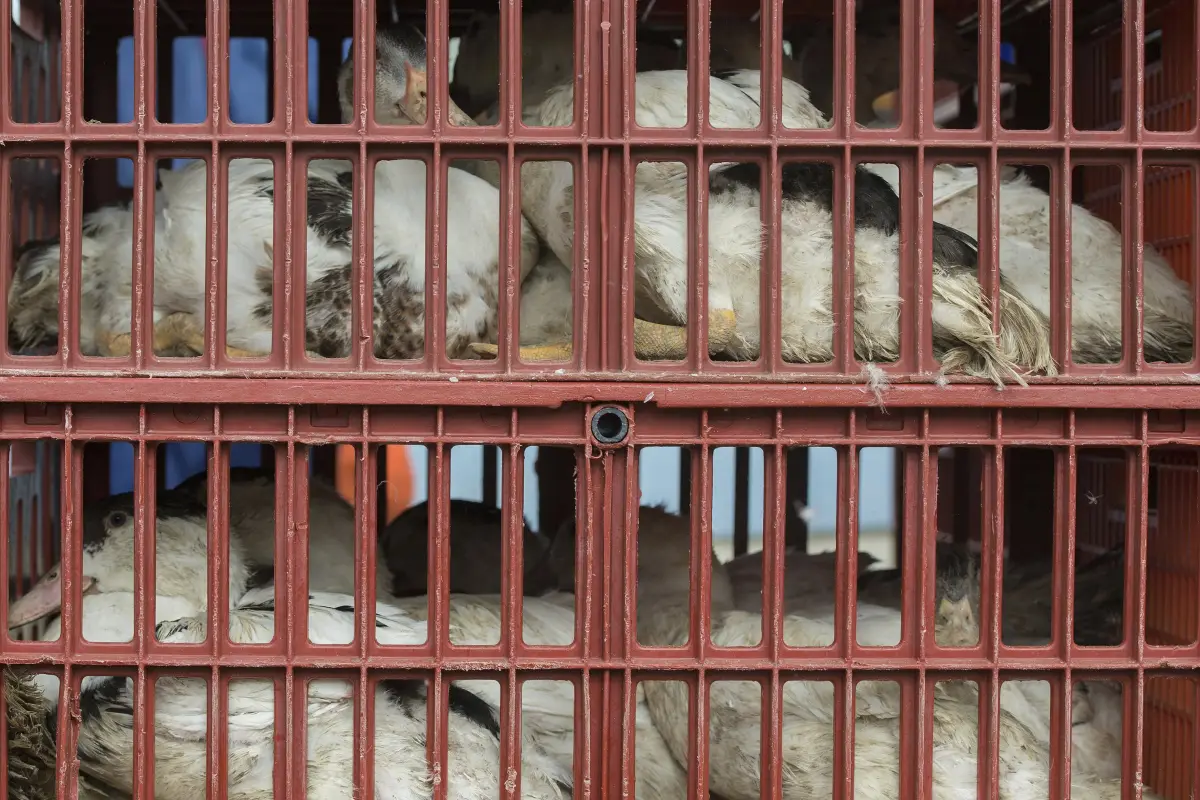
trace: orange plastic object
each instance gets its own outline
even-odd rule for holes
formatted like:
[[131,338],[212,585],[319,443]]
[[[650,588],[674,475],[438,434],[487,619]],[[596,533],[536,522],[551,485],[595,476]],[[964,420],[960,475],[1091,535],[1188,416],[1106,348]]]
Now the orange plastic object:
[[[411,467],[406,447],[400,445],[386,446],[386,522],[390,522],[412,504],[413,491]],[[335,452],[335,486],[341,496],[351,503],[355,501],[355,473],[356,451],[352,445],[338,445]]]

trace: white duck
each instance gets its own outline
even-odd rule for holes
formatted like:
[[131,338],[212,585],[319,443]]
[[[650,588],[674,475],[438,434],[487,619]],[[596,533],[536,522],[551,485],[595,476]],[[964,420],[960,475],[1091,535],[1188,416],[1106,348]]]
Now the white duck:
[[[375,356],[387,359],[422,358],[425,338],[426,172],[423,162],[408,159],[380,161],[375,171],[374,312]],[[208,175],[205,162],[193,162],[181,170],[161,172],[155,235],[155,348],[161,351],[204,352],[203,315],[208,300],[204,280],[207,263]],[[461,169],[450,169],[442,186],[448,197],[447,250],[445,270],[446,352],[451,358],[470,357],[469,342],[494,340],[500,277],[500,204],[497,190]],[[352,294],[353,167],[349,161],[317,160],[308,162],[306,346],[323,357],[347,357],[358,335],[351,330]],[[228,322],[227,341],[232,355],[266,355],[271,351],[275,173],[273,163],[265,159],[234,159],[228,169],[229,243],[227,270]],[[115,210],[109,216],[125,215],[102,240],[104,257],[95,258],[95,270],[107,291],[84,293],[84,301],[97,305],[83,313],[88,335],[100,355],[128,354],[130,343],[132,228],[128,213]],[[377,31],[376,107],[380,123],[423,123],[427,112],[424,34],[406,25]],[[37,306],[57,303],[57,265],[46,252],[24,258],[28,268],[15,276],[9,302]],[[529,223],[522,219],[519,277],[523,279],[536,263],[539,247]],[[352,66],[347,61],[339,78],[345,122],[357,118],[352,102]],[[28,340],[33,324],[22,318],[21,337]],[[466,119],[452,106],[451,119]]]
[[[953,229],[935,224],[933,248],[933,340],[945,372],[964,372],[1002,382],[1006,379],[1023,380],[1018,369],[1053,374],[1046,321],[1002,280],[1000,339],[992,335],[990,308],[977,281],[975,243]],[[637,278],[633,347],[640,358],[682,358],[686,353],[688,234],[687,175],[677,162],[645,162],[636,170],[633,225]],[[783,167],[782,356],[789,362],[822,362],[833,358],[832,236],[834,211],[834,170],[829,164],[791,163]],[[759,357],[760,258],[763,233],[758,191],[761,176],[756,165],[717,164],[709,173],[709,352],[739,361]],[[862,361],[893,361],[899,354],[899,200],[890,186],[861,168],[855,177],[855,354]],[[561,263],[573,266],[574,223],[573,170],[565,162],[533,161],[522,168],[522,210]],[[686,72],[666,71],[638,74],[635,112],[638,125],[676,128],[687,122]],[[758,72],[749,70],[710,78],[710,117],[715,127],[752,127],[759,122]],[[567,124],[573,109],[573,84],[565,84],[551,91],[539,106],[526,110],[525,118],[546,125]],[[791,127],[815,128],[827,124],[799,85],[784,81],[784,119]],[[525,361],[561,359],[570,356],[570,343],[545,342],[522,348]],[[471,345],[482,354],[495,353],[495,345]]]
[[[835,690],[828,682],[791,681],[784,684],[783,754],[784,796],[796,800],[830,796],[835,779],[831,748],[813,748],[811,742],[832,740]],[[710,737],[710,790],[729,800],[759,797],[761,698],[758,688],[743,682],[717,681],[711,686],[710,703],[718,736]],[[1048,717],[1048,694],[1012,682],[1001,689],[1001,797],[1017,800],[1043,796],[1049,784],[1049,730],[1040,719]],[[888,681],[861,685],[855,708],[855,789],[858,797],[893,797],[898,772],[901,699],[897,685]],[[945,690],[939,685],[935,698],[933,797],[949,800],[974,793],[977,782],[976,764],[978,697],[962,684]],[[639,640],[660,645],[683,644],[690,629],[687,570],[676,569],[676,581],[662,574],[651,584],[639,579],[638,614]],[[688,723],[686,686],[669,680],[643,683],[651,715],[679,764],[687,764],[690,743],[695,733]],[[712,644],[726,648],[758,643],[763,625],[762,616],[730,609],[731,591],[726,573],[714,564],[711,575],[713,606]],[[686,518],[667,514],[643,532],[639,516],[639,562],[686,564],[691,530]],[[795,647],[823,646],[834,640],[835,619],[815,619],[793,614],[785,618],[785,639]],[[941,604],[938,622],[953,642],[977,641],[978,631],[969,598]],[[864,645],[895,643],[899,632],[900,614],[881,609],[859,624],[858,639]],[[1073,790],[1078,796],[1120,798],[1120,782],[1088,771],[1086,756],[1072,772]],[[652,609],[643,606],[644,590],[652,587]],[[649,560],[642,548],[652,541],[655,553]],[[1088,744],[1077,728],[1073,731],[1080,746]]]
[[[1079,204],[1071,206],[1071,294],[1072,360],[1078,363],[1114,363],[1122,358],[1122,269],[1123,249],[1121,232]],[[1051,199],[1048,193],[1032,185],[1026,175],[1009,166],[1002,168],[998,184],[998,236],[1001,275],[1045,317],[1051,317]],[[1179,362],[1190,360],[1193,350],[1193,298],[1188,284],[1176,275],[1167,261],[1150,243],[1133,243],[1143,246],[1144,350],[1146,361]],[[881,4],[859,12],[855,30],[857,121],[864,126],[874,119],[873,101],[899,102],[901,34],[897,5]],[[980,175],[974,168],[939,162],[933,170],[933,219],[977,238]],[[954,80],[961,86],[973,85],[977,79],[976,36],[964,39],[947,19],[938,16],[934,34],[938,54],[935,78]],[[814,103],[827,114],[837,105],[832,95],[834,77],[830,27],[812,29],[809,43],[800,55],[802,79],[813,93]],[[899,191],[900,173],[895,164],[880,163],[867,166]],[[1002,63],[1001,81],[1015,82],[1028,76]]]
[[[206,559],[204,546],[207,536],[202,516],[184,493],[159,493],[156,539],[156,637],[165,642],[200,642],[205,640]],[[85,515],[82,568],[84,637],[94,641],[119,641],[131,638],[134,605],[132,505],[127,498],[114,498]],[[207,692],[190,679],[165,679],[155,683],[156,796],[192,799],[205,786]],[[433,780],[425,760],[424,688],[420,681],[386,681],[376,692],[376,749],[389,757],[375,764],[376,795],[390,798],[431,797]],[[82,725],[78,737],[81,771],[121,791],[132,791],[133,761],[127,743],[132,735],[131,685],[126,678],[88,676],[81,686]],[[498,709],[459,687],[451,688],[450,746],[452,770],[450,797],[494,799],[500,787]],[[249,796],[272,787],[271,758],[274,746],[273,690],[255,682],[239,682],[231,689],[227,702],[230,724],[230,796]],[[317,681],[309,687],[309,786],[326,794],[349,789],[354,720],[353,692],[340,681]],[[248,573],[236,528],[231,530],[228,562],[231,578],[230,638],[237,643],[267,643],[274,637],[274,586],[242,592]],[[311,592],[308,633],[316,645],[351,641],[355,630],[353,595]],[[523,749],[523,790],[528,795],[549,800],[561,798],[572,777],[530,742]],[[402,610],[378,603],[375,624],[377,640],[386,645],[416,645],[426,641],[426,622],[408,617]],[[14,603],[9,623],[35,611],[56,613],[60,580],[57,568],[37,585],[32,601]],[[57,702],[57,678],[43,675],[37,682],[53,709]],[[52,625],[45,638],[57,636],[57,625]]]
[[[426,757],[427,700],[424,680],[384,680],[375,685],[374,752],[381,756],[373,763],[375,796],[386,799],[432,798],[435,778]],[[208,696],[192,679],[166,679],[155,683],[155,794],[167,800],[193,798],[204,792]],[[449,687],[448,746],[448,797],[468,800],[497,797],[501,787],[499,707],[455,683]],[[356,723],[353,687],[342,680],[315,680],[307,684],[307,784],[310,796],[350,796],[353,792],[353,746]],[[133,753],[116,745],[132,737],[132,684],[127,678],[100,678],[83,690],[80,704],[83,711],[78,741],[81,771],[123,791],[133,791]],[[257,797],[273,788],[275,688],[267,682],[242,680],[232,684],[225,702],[230,726],[228,788],[230,797]],[[273,586],[250,591],[230,613],[230,639],[240,643],[269,643],[276,636]],[[522,743],[522,796],[555,800],[569,796],[572,777],[527,737]],[[354,629],[353,596],[314,592],[309,599],[309,632],[316,645],[343,642]],[[419,645],[425,640],[425,624],[406,617],[401,610],[380,604],[375,615],[375,634],[383,645]],[[155,636],[167,643],[198,643],[206,640],[206,617],[202,615],[159,623]]]
[[[208,573],[206,507],[181,491],[158,491],[155,502],[156,516],[155,578],[157,587],[147,587],[147,591],[157,589],[156,611],[158,619],[201,613],[207,606],[207,577]],[[123,493],[88,504],[83,509],[80,570],[76,579],[84,597],[134,592],[134,548],[136,509],[133,493]],[[61,562],[52,566],[28,592],[10,604],[7,619],[11,630],[59,612],[64,589]],[[82,618],[83,635],[91,641],[130,641],[133,631],[132,612],[125,619],[110,613],[98,613],[94,618],[85,613]],[[229,544],[229,601],[236,601],[245,590],[250,573],[240,540],[231,534]],[[58,639],[60,621],[55,617],[41,637],[43,642]],[[163,546],[177,540],[191,543],[190,549]]]

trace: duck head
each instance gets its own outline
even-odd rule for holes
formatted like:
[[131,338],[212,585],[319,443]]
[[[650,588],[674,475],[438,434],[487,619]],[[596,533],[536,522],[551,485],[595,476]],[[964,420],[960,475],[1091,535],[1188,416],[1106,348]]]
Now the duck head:
[[[404,24],[377,29],[375,39],[375,109],[376,121],[384,124],[423,125],[427,119],[428,87],[426,38],[421,30],[412,25]],[[348,57],[341,67],[338,83],[343,122],[353,122],[357,115],[354,99],[353,81],[355,75],[352,46]],[[449,121],[456,126],[473,126],[475,122],[450,99],[448,113]]]
[[[155,595],[187,599],[199,609],[206,607],[208,574],[206,507],[180,491],[159,491],[156,496],[155,569]],[[79,575],[82,595],[115,592],[130,593],[134,591],[135,562],[134,557],[136,506],[133,493],[124,493],[87,505],[82,514],[82,548]],[[63,597],[62,562],[52,567],[29,592],[9,605],[8,628],[14,629],[60,612]],[[240,541],[231,527],[228,560],[231,598],[239,597],[247,583],[248,569]]]

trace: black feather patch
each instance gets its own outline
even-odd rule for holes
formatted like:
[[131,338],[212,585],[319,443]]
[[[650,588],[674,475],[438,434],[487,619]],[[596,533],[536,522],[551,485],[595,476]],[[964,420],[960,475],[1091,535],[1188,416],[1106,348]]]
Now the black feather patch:
[[256,176],[252,182],[254,185],[254,193],[259,197],[265,199],[273,200],[274,196],[274,177],[273,173],[267,173]]
[[242,611],[249,611],[269,613],[273,613],[275,609],[275,604],[273,599],[266,601],[237,606],[235,610]]
[[[736,74],[744,70],[739,69],[727,69],[711,70],[710,68],[710,76],[727,82]],[[758,104],[757,98],[750,98],[754,100],[756,105]]]
[[35,252],[47,251],[60,245],[60,241],[58,237],[51,237],[44,239],[31,239],[14,248],[14,262],[18,262],[27,254]]
[[499,722],[493,709],[486,701],[463,688],[451,684],[448,691],[449,707],[450,711],[458,714],[468,719],[487,730],[499,740],[500,730]]
[[264,566],[262,567],[254,567],[251,571],[247,585],[247,590],[261,588],[271,584],[274,580],[274,566]]
[[155,635],[157,640],[163,641],[184,630],[188,627],[186,620],[177,620],[166,621],[159,623],[155,626]]
[[[856,229],[874,229],[889,235],[898,234],[900,225],[900,199],[890,185],[883,177],[859,166],[854,174],[854,220]],[[832,164],[824,162],[790,162],[781,167],[782,197],[786,200],[813,202],[834,214],[835,171]],[[935,263],[969,267],[976,267],[978,259],[978,243],[965,233],[935,221],[933,225],[932,256]],[[760,192],[762,173],[758,164],[740,163],[710,173],[710,192],[715,195],[743,188]]]
[[310,173],[307,178],[307,223],[309,228],[332,246],[350,246],[352,222],[352,194],[337,178],[331,181],[322,175]]
[[[899,199],[886,180],[862,168],[855,170],[855,228],[877,229],[891,236],[899,230],[900,208]],[[824,162],[789,162],[781,167],[782,197],[786,200],[813,202],[831,213],[835,213],[835,172],[832,164]],[[709,179],[711,194],[717,195],[743,188],[756,192],[761,191],[762,171],[757,163],[739,163],[711,172]]]
[[419,708],[424,711],[426,704],[426,686],[424,681],[412,679],[391,679],[380,681],[379,687],[383,689],[388,700],[403,712],[410,719],[416,719],[415,709]]
[[102,713],[118,713],[132,716],[133,712],[127,689],[128,679],[119,675],[96,680],[80,692],[80,709],[82,721],[86,723],[97,720]]
[[976,267],[978,262],[978,246],[976,240],[963,232],[938,222],[934,220],[933,227],[932,254],[934,263],[949,264],[968,267]]

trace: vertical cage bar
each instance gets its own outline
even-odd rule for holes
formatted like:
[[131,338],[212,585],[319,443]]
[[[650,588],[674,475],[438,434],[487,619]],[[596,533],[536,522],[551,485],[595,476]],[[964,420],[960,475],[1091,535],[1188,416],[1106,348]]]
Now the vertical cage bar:
[[[443,655],[449,646],[449,611],[446,606],[449,582],[449,518],[449,466],[446,447],[440,440],[443,427],[443,412],[440,408],[437,415],[439,440],[429,454],[430,459],[429,528],[430,575],[428,585],[433,590],[429,594],[430,607],[427,640],[431,646],[435,661],[435,666],[429,693],[432,708],[427,706],[428,726],[428,754],[432,763],[448,764],[447,728],[448,724],[448,689],[442,667]],[[434,787],[434,800],[444,800],[447,790],[444,781]]]
[[[1078,482],[1078,451],[1073,443],[1067,447],[1065,452],[1055,451],[1055,497],[1061,499],[1056,505],[1054,540],[1056,555],[1053,578],[1055,606],[1052,610],[1052,641],[1059,654],[1065,659],[1069,659],[1074,651],[1075,564],[1077,557],[1077,526],[1076,493]],[[1073,412],[1068,412],[1070,430],[1073,434],[1075,421]]]
[[[912,129],[918,140],[915,161],[915,172],[922,184],[911,206],[916,214],[907,230],[912,231],[913,246],[911,263],[902,250],[901,285],[915,287],[911,298],[902,292],[904,305],[912,307],[912,333],[906,344],[902,317],[901,354],[912,353],[915,357],[908,361],[919,372],[933,372],[937,366],[931,348],[932,292],[932,192],[923,190],[927,179],[932,189],[933,167],[925,165],[925,148],[920,141],[932,132],[936,136],[935,97],[931,72],[934,62],[933,37],[924,34],[933,29],[933,0],[922,0],[914,5],[906,5],[902,20],[905,46],[902,50],[902,104],[906,107],[902,113],[902,121],[910,105],[915,113]],[[906,222],[902,216],[902,231]],[[931,248],[925,248],[928,239]]]
[[1001,7],[997,4],[989,2],[982,2],[977,4],[979,9],[979,29],[977,34],[982,40],[982,47],[978,55],[978,92],[982,107],[977,109],[978,113],[979,126],[987,139],[993,142],[991,149],[994,160],[996,138],[1002,129],[1000,118],[1000,82],[999,57],[1001,33]]
[[[215,138],[207,165],[209,224],[206,240],[207,260],[205,271],[205,283],[214,290],[206,292],[208,301],[205,319],[204,358],[209,367],[227,364],[226,336],[228,329],[227,320],[228,298],[228,228],[230,224],[228,189],[232,160],[221,150]],[[272,180],[276,177],[273,163]],[[213,81],[219,80],[219,76],[213,75]],[[272,355],[277,352],[273,346]]]
[[[702,439],[699,459],[693,463],[693,478],[699,486],[704,487],[700,497],[700,506],[689,515],[691,531],[691,545],[690,574],[691,597],[695,598],[694,610],[700,612],[691,614],[692,620],[691,641],[696,642],[698,657],[703,659],[708,648],[708,638],[711,634],[711,602],[712,520],[712,449],[704,432]],[[709,412],[701,411],[701,430],[707,433]]]
[[499,242],[502,268],[498,277],[500,284],[498,295],[497,321],[498,365],[501,372],[510,373],[519,351],[519,301],[521,280],[517,268],[521,258],[521,166],[515,158],[514,137],[514,122],[522,119],[523,97],[522,30],[523,8],[520,0],[513,3],[501,3],[499,24],[502,33],[499,51],[500,107],[505,110],[500,123],[506,140],[505,157],[500,160],[500,231]]
[[[11,465],[11,447],[8,441],[0,440],[0,499],[3,503],[3,509],[0,509],[0,572],[4,577],[7,586],[11,586],[12,566],[10,562],[10,548],[12,544],[12,532],[10,527],[11,505],[10,469]],[[0,618],[3,622],[3,634],[0,634],[0,642],[14,640],[8,625],[9,605],[11,590],[0,593]],[[0,777],[0,789],[6,793],[2,796],[7,797],[7,769]],[[0,725],[7,719],[6,713],[0,713]],[[0,736],[0,744],[7,743],[7,735]],[[43,505],[49,500],[48,495],[42,492]],[[23,594],[24,586],[20,585],[18,591]],[[7,24],[5,20],[0,19],[0,24]],[[0,225],[0,230],[8,227],[4,225]],[[0,187],[8,185],[0,182]],[[4,712],[4,708],[0,706],[0,712]]]
[[[17,68],[12,46],[11,33],[14,22],[11,15],[12,5],[11,1],[0,5],[0,63],[6,76],[11,76],[16,72]],[[6,131],[10,123],[16,121],[17,115],[13,113],[15,108],[10,90],[12,82],[8,77],[0,82],[0,134]],[[6,179],[0,185],[6,195],[10,185]],[[0,783],[0,789],[4,789],[7,797],[7,781]],[[11,219],[6,212],[0,218],[6,220]],[[6,253],[11,252],[5,245],[0,251]],[[0,777],[0,781],[4,781],[4,777]],[[0,741],[7,741],[6,737]],[[0,718],[0,724],[4,719]],[[6,293],[1,296],[7,297]],[[0,228],[9,227],[5,225]]]
[[[12,207],[12,185],[11,168],[12,160],[7,153],[0,149],[0,220],[8,221],[14,219],[15,213]],[[17,242],[12,236],[14,229],[11,223],[0,224],[0,253],[13,253]],[[7,119],[10,107],[4,93],[9,83],[9,80],[0,80],[0,132]],[[0,269],[0,297],[7,299],[10,292],[12,268]],[[13,355],[9,337],[6,332],[3,343],[0,347],[0,364],[5,365],[9,364]],[[9,331],[8,302],[0,302],[0,330]],[[10,59],[10,50],[6,40],[0,36],[0,58]],[[8,33],[8,22],[0,18],[0,32],[5,35]],[[7,6],[3,9],[7,14]],[[8,495],[0,495],[6,499]]]
[[1145,228],[1144,213],[1144,186],[1145,176],[1143,144],[1145,131],[1145,15],[1144,0],[1132,0],[1124,4],[1125,17],[1123,27],[1128,43],[1123,49],[1123,95],[1127,105],[1127,132],[1135,146],[1129,176],[1132,186],[1124,208],[1123,243],[1123,260],[1128,268],[1125,308],[1129,309],[1124,328],[1125,355],[1133,374],[1142,375],[1145,365],[1144,339],[1143,254]]
[[[1147,570],[1150,463],[1148,411],[1139,413],[1139,436],[1141,443],[1136,454],[1130,453],[1126,460],[1127,508],[1131,513],[1126,514],[1126,587],[1133,583],[1132,608],[1127,590],[1124,612],[1126,619],[1133,619],[1132,636],[1126,636],[1132,643],[1136,667],[1132,705],[1135,721],[1132,747],[1131,770],[1122,770],[1123,776],[1133,775],[1140,778],[1133,783],[1133,797],[1137,800],[1143,795],[1140,777],[1144,774],[1145,726],[1145,672],[1147,605]],[[1130,630],[1130,623],[1125,623],[1126,632]]]
[[[603,149],[597,159],[591,157],[588,140],[592,132],[591,109],[598,105],[604,112],[601,129],[606,135],[611,134],[611,106],[622,101],[613,90],[609,67],[611,41],[605,32],[608,9],[606,4],[575,0],[574,11],[578,64],[576,71],[582,78],[576,85],[572,120],[582,138],[578,155],[571,153],[575,185],[573,231],[577,244],[572,253],[573,342],[578,342],[579,366],[587,371],[610,366],[610,359],[625,368],[629,364],[601,347],[602,343],[611,341],[611,337],[596,336],[593,345],[593,332],[603,330],[607,298],[603,292],[596,304],[590,302],[592,287],[607,270],[611,257],[610,238],[598,235],[611,220],[620,219],[618,203],[622,195],[609,186],[623,180],[625,192],[630,191],[632,177],[628,170],[612,170],[611,150]],[[599,48],[599,69],[594,68],[597,57],[591,47],[598,33],[602,42]],[[626,336],[623,320],[621,339]],[[629,227],[631,223],[627,217],[623,224]],[[593,264],[601,265],[594,273]],[[630,79],[622,72],[623,80]]]
[[704,136],[711,130],[708,118],[709,88],[709,61],[708,40],[711,10],[710,0],[697,0],[688,4],[688,41],[693,46],[688,48],[688,93],[689,111],[696,121],[694,130],[701,134],[696,141],[694,157],[684,161],[688,172],[688,204],[691,234],[688,238],[689,295],[687,337],[688,341],[686,361],[694,371],[702,371],[709,361],[708,344],[708,289],[710,281],[708,216],[709,212],[708,177],[711,166],[705,155]]
[[[308,151],[300,153],[293,152],[289,162],[285,152],[285,163],[290,163],[285,177],[287,188],[287,210],[284,233],[286,260],[288,264],[284,293],[288,315],[285,319],[284,338],[289,360],[285,360],[285,370],[294,365],[308,365],[309,361],[306,344],[307,306],[307,201],[308,197],[307,178],[311,167],[312,153]],[[307,94],[300,94],[301,99],[306,99]]]
[[[902,562],[902,600],[907,616],[905,621],[916,620],[926,635],[916,637],[916,654],[923,662],[929,649],[929,644],[933,639],[933,627],[927,621],[933,619],[936,606],[935,586],[937,571],[936,561],[939,464],[936,450],[928,444],[921,446],[919,472],[914,478],[922,487],[918,514],[905,515],[909,519],[917,521],[920,529],[907,524],[903,530]],[[923,427],[928,428],[928,410],[924,414]],[[906,483],[911,469],[905,469]]]
[[374,282],[373,271],[375,178],[379,164],[369,159],[367,145],[364,139],[359,144],[352,175],[353,189],[352,207],[362,210],[355,217],[351,245],[352,250],[350,283],[352,292],[351,330],[355,331],[354,345],[349,353],[353,370],[362,371],[366,365],[374,361]]
[[[59,356],[62,368],[67,369],[80,364],[79,344],[80,338],[77,324],[78,314],[73,312],[80,294],[81,248],[78,234],[82,228],[82,212],[77,199],[83,196],[83,159],[77,161],[73,154],[72,140],[64,141],[64,155],[62,165],[61,190],[62,216],[60,222],[60,278],[58,312],[59,316]],[[69,56],[64,42],[64,75],[66,75]],[[64,120],[67,112],[64,100]]]
[[[837,303],[834,327],[836,338],[833,344],[834,363],[840,372],[851,372],[856,362],[854,328],[853,289],[855,285],[854,252],[854,182],[847,165],[855,163],[851,147],[848,143],[834,167],[835,177],[834,199],[836,212],[833,218],[833,262],[832,291]],[[839,134],[853,140],[858,128],[853,113],[855,101],[855,34],[856,22],[855,5],[848,2],[834,3],[834,29],[837,33],[834,43],[834,98],[844,96],[845,107],[833,122]],[[840,181],[836,179],[839,166],[842,172]]]
[[80,536],[76,536],[75,521],[83,516],[76,516],[76,509],[81,507],[81,474],[82,453],[78,452],[73,437],[72,407],[68,405],[64,410],[63,479],[61,521],[62,585],[59,644],[63,660],[56,726],[59,733],[56,751],[56,797],[68,797],[73,787],[71,763],[76,752],[74,739],[77,732],[70,715],[68,697],[77,696],[77,680],[73,673],[73,656],[80,642],[79,626],[75,618],[76,607],[75,586],[76,576],[81,573]]
[[[1071,258],[1072,193],[1071,189],[1072,171],[1071,143],[1073,136],[1073,99],[1070,90],[1060,92],[1060,87],[1075,87],[1073,40],[1073,12],[1071,0],[1055,0],[1052,7],[1051,64],[1051,131],[1064,143],[1060,160],[1051,164],[1050,207],[1050,257],[1051,273],[1050,288],[1051,312],[1050,317],[1052,354],[1061,373],[1070,374],[1072,359],[1072,314],[1073,290]],[[1056,176],[1054,172],[1056,166],[1062,171]]]
[[[518,673],[513,664],[516,658],[525,654],[522,642],[523,620],[523,512],[519,445],[512,443],[503,450],[501,470],[504,480],[501,533],[504,546],[501,561],[501,593],[504,603],[501,616],[501,647],[510,660],[504,678],[500,717],[504,737],[501,742],[500,763],[501,774],[505,776],[504,791],[510,798],[519,798],[521,794],[521,711],[524,682],[518,680]],[[519,428],[517,410],[510,411],[510,437],[516,439]]]
[[[206,800],[218,798],[227,781],[228,728],[227,705],[228,680],[222,672],[218,662],[225,649],[224,643],[228,636],[230,600],[227,595],[229,579],[228,546],[228,450],[220,438],[215,438],[208,446],[207,470],[208,518],[208,554],[218,554],[213,562],[208,589],[209,622],[208,643],[213,661],[207,683],[208,692],[207,771]],[[214,409],[214,433],[219,434],[221,427],[220,407]]]
[[[285,137],[283,160],[283,214],[276,209],[276,237],[282,222],[283,286],[279,289],[279,259],[276,258],[272,320],[275,327],[272,353],[281,352],[282,367],[287,371],[295,363],[305,363],[304,343],[306,271],[306,237],[296,233],[307,229],[304,207],[306,192],[297,200],[297,187],[306,187],[307,162],[303,159],[297,160],[293,138],[297,118],[307,121],[307,8],[303,0],[279,0],[283,5],[283,47],[276,47],[283,55],[283,71],[275,74],[285,76],[282,120]],[[285,686],[291,691],[291,677]],[[282,309],[282,314],[275,313],[275,309]]]
[[[354,9],[353,34],[351,49],[355,71],[353,88],[354,96],[354,105],[358,114],[356,130],[369,133],[376,131],[375,82],[369,78],[376,73],[374,28],[376,18],[374,0],[359,0]],[[430,29],[426,26],[427,35]]]
[[[281,590],[276,576],[276,626],[284,631],[283,641],[286,660],[282,701],[285,709],[283,762],[284,766],[283,785],[287,797],[305,796],[305,751],[302,741],[306,709],[304,685],[301,681],[298,690],[294,666],[297,649],[297,626],[303,641],[308,631],[307,594],[303,591],[307,575],[297,580],[297,533],[296,492],[304,486],[297,474],[305,464],[303,457],[297,458],[297,446],[294,440],[296,410],[291,406],[288,415],[288,440],[283,450],[285,457],[280,459],[281,452],[276,452],[277,484],[286,486],[286,492],[276,492],[276,554],[284,553],[284,582]],[[278,523],[280,519],[286,520],[286,526],[281,530]],[[281,466],[284,480],[278,481]],[[279,761],[275,763],[277,775]],[[276,573],[278,576],[278,554]]]
[[[374,717],[375,686],[367,667],[368,659],[375,649],[376,580],[378,549],[376,545],[380,517],[386,517],[387,508],[379,503],[380,493],[375,490],[379,482],[376,456],[387,448],[364,441],[355,445],[356,462],[355,471],[355,550],[357,570],[355,592],[356,626],[360,664],[358,675],[356,698],[354,764],[356,795],[368,800],[374,799],[374,759],[369,756],[375,752],[374,732],[376,727]],[[371,431],[370,409],[364,407],[362,414],[362,431]]]
[[449,537],[450,533],[449,504],[449,462],[454,455],[439,441],[429,450],[429,510],[429,571],[428,580],[430,606],[429,613],[430,627],[428,637],[433,649],[434,657],[440,660],[442,652],[448,644],[448,611],[445,600],[449,592]]
[[[221,113],[226,109],[230,109],[230,80],[227,74],[227,60],[224,55],[230,53],[229,4],[212,0],[207,0],[207,44],[209,49],[208,72],[208,129],[214,132],[230,132],[232,121],[228,113]],[[266,104],[269,110],[274,106],[274,74],[267,74],[267,97]],[[267,38],[267,65],[273,65],[276,48],[274,39]],[[271,114],[272,121],[277,121],[280,117]]]
[[147,261],[147,228],[153,226],[153,218],[146,209],[146,145],[144,139],[147,119],[156,117],[156,78],[155,74],[156,54],[154,1],[134,4],[133,24],[134,62],[134,106],[133,127],[139,137],[134,166],[134,193],[132,209],[134,216],[133,263],[133,288],[130,339],[131,357],[135,369],[144,369],[148,352],[153,353],[153,256]]
[[760,125],[770,140],[760,198],[765,232],[761,257],[759,308],[761,320],[759,362],[767,373],[776,374],[782,366],[782,309],[779,294],[771,289],[782,285],[782,233],[777,220],[781,220],[782,208],[781,190],[777,195],[776,187],[782,187],[777,137],[781,128],[783,54],[782,49],[782,0],[766,0],[765,13],[761,14],[761,43],[763,76]]
[[[852,444],[837,449],[837,509],[844,512],[837,515],[836,526],[836,585],[835,615],[839,621],[837,634],[840,655],[847,659],[857,652],[856,626],[857,618],[856,586],[858,535],[858,445]],[[856,422],[856,411],[850,410],[849,415],[850,430],[854,430]]]
[[[784,451],[781,445],[776,444],[768,450],[764,449],[764,503],[762,569],[763,579],[762,596],[763,624],[761,634],[767,655],[772,663],[769,681],[761,699],[763,709],[761,730],[760,795],[763,799],[780,797],[782,792],[782,768],[783,684],[778,667],[783,643],[783,611],[785,532]],[[775,428],[777,441],[782,428],[782,412],[775,413]]]
[[[833,270],[832,289],[838,308],[834,326],[836,338],[833,343],[835,364],[840,372],[850,373],[857,363],[855,333],[854,291],[855,287],[855,222],[854,209],[856,164],[853,159],[852,147],[848,145],[841,151],[841,156],[833,166],[836,177],[840,171],[840,181],[835,177],[834,186],[835,207],[839,210],[833,217],[833,263],[838,266]],[[905,328],[901,321],[901,332]]]

